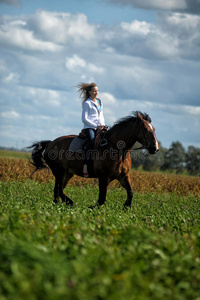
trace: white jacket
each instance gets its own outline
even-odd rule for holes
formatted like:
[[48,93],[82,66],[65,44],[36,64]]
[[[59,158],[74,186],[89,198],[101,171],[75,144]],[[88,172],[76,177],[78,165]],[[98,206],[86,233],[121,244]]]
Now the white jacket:
[[100,99],[98,99],[100,102],[101,107],[100,111],[90,97],[83,103],[82,117],[82,121],[84,124],[84,128],[91,128],[95,129],[100,125],[105,125],[105,122],[103,114],[103,105]]

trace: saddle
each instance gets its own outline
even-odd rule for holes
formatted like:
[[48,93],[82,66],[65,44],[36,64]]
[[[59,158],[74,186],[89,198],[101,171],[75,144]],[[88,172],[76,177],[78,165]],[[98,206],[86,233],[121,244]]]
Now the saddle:
[[[98,126],[95,132],[95,138],[94,149],[96,149],[100,147],[106,146],[108,143],[107,139],[105,137],[105,133],[107,132],[108,126],[104,125],[106,126]],[[87,140],[87,138],[84,132],[84,129],[82,129],[78,136],[79,138]]]

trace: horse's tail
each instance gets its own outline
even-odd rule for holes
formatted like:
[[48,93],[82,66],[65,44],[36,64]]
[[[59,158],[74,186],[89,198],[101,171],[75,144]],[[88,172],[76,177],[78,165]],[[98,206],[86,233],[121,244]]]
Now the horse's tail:
[[27,148],[34,148],[32,152],[32,160],[31,164],[35,166],[36,168],[35,172],[36,171],[47,167],[47,164],[46,166],[45,161],[43,155],[44,150],[45,150],[51,141],[49,140],[44,140],[46,141],[41,141],[33,144]]

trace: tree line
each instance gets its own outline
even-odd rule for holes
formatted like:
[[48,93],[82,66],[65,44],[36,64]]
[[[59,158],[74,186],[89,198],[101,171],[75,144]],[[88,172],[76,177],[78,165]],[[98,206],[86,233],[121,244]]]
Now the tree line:
[[159,143],[160,147],[160,151],[155,155],[150,155],[147,150],[143,150],[139,151],[133,149],[131,152],[132,164],[133,168],[137,169],[140,167],[147,171],[155,171],[159,170],[163,171],[167,170],[179,174],[187,171],[187,173],[191,175],[200,176],[200,148],[192,146],[188,146],[187,151],[180,142],[172,142],[169,149],[165,148]]

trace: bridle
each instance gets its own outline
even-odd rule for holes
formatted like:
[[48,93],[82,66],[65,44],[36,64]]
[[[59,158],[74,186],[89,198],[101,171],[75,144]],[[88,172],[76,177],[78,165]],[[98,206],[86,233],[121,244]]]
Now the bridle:
[[[145,132],[143,127],[142,125],[142,130],[145,143],[145,145],[140,146],[142,147],[133,148],[133,150],[137,150],[148,149],[150,145],[150,144],[147,140]],[[139,132],[139,129],[138,130]]]

